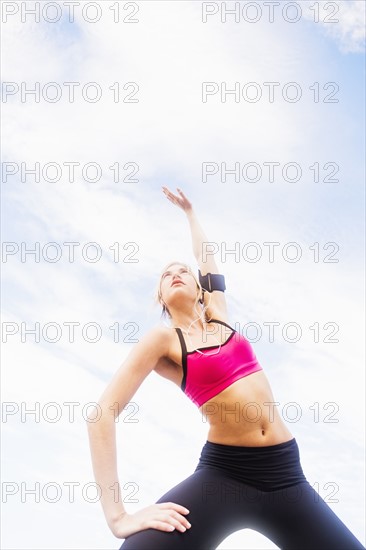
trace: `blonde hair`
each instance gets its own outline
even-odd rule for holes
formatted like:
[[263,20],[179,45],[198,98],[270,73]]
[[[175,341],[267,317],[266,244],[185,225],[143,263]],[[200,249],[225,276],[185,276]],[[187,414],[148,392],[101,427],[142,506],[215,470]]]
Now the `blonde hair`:
[[[201,315],[204,309],[205,320],[207,321],[206,308],[202,308],[200,312],[197,311],[197,306],[201,297],[203,293],[202,287],[197,277],[189,265],[183,262],[179,261],[172,261],[167,264],[162,270],[160,276],[154,295],[154,304],[162,304],[161,285],[162,275],[170,266],[175,265],[180,265],[186,268],[193,277],[196,283],[197,289],[197,294],[196,299],[194,305],[194,310]],[[162,316],[165,312],[168,316],[170,320],[172,317],[167,307],[163,305]]]

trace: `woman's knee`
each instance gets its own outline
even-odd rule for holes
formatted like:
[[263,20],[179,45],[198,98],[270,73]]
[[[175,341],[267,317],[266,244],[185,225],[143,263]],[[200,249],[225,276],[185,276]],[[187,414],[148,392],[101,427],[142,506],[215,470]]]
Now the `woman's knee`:
[[240,515],[237,509],[237,498],[233,498],[230,486],[230,495],[222,489],[227,482],[220,472],[209,469],[200,469],[161,496],[155,503],[172,502],[182,505],[188,509],[190,513],[183,515],[192,525],[184,533],[176,529],[172,533],[155,529],[147,529],[134,534],[127,538],[119,550],[151,550],[159,549],[193,550],[206,549],[210,547],[214,548],[229,534],[240,528],[235,517]]
[[171,548],[185,548],[182,546],[176,546],[177,540],[176,535],[174,538],[175,532],[167,532],[156,529],[149,528],[133,534],[126,538],[119,549],[122,550],[171,550]]

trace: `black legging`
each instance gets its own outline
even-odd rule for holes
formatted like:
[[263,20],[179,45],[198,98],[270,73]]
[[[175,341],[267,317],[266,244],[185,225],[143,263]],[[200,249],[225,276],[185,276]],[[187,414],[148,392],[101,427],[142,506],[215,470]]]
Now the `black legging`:
[[295,437],[289,441],[275,445],[258,447],[248,447],[218,444],[207,441],[203,447],[199,462],[194,473],[163,495],[156,503],[172,501],[185,507],[191,511],[185,515],[192,527],[181,533],[177,528],[172,533],[150,528],[131,535],[124,540],[119,550],[214,550],[223,540],[236,531],[247,528],[260,532],[283,550],[359,550],[365,548],[312,487],[305,477],[301,466],[298,446]]

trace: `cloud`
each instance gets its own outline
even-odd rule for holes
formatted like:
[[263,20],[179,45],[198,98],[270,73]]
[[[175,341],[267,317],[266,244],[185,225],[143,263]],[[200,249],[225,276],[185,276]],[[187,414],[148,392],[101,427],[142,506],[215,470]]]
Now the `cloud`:
[[338,0],[335,2],[328,2],[325,0],[315,3],[312,8],[304,11],[304,16],[313,21],[315,20],[321,27],[325,34],[335,40],[339,48],[342,53],[361,53],[365,51],[365,2],[357,0]]
[[[220,247],[216,258],[227,281],[227,297],[232,324],[257,323],[263,336],[253,345],[281,406],[294,399],[303,411],[302,421],[288,424],[299,441],[305,472],[323,488],[330,476],[341,484],[344,497],[337,512],[362,536],[363,502],[359,479],[361,475],[364,392],[361,258],[363,246],[359,218],[361,164],[358,156],[357,115],[348,110],[349,103],[359,103],[345,93],[339,105],[315,104],[307,93],[313,82],[334,80],[333,68],[339,57],[331,57],[314,26],[292,25],[222,25],[219,19],[202,25],[199,3],[141,3],[139,25],[117,25],[105,18],[93,26],[77,17],[75,26],[53,27],[12,22],[4,26],[4,78],[11,81],[58,81],[99,82],[106,95],[94,105],[83,101],[34,104],[14,98],[4,105],[5,159],[33,166],[54,161],[63,169],[59,182],[21,180],[20,172],[3,185],[3,197],[7,204],[5,239],[30,248],[39,242],[40,262],[30,255],[22,262],[20,251],[3,263],[4,321],[32,328],[37,320],[41,326],[41,340],[38,344],[31,335],[22,343],[19,331],[9,338],[2,377],[5,400],[25,404],[72,401],[83,403],[96,400],[131,349],[129,322],[137,325],[137,339],[159,320],[159,311],[150,305],[159,269],[173,257],[195,265],[187,220],[164,197],[159,186],[181,187],[193,201],[208,238]],[[209,428],[180,388],[152,372],[133,398],[138,407],[138,423],[123,421],[118,426],[119,478],[139,485],[138,502],[127,505],[131,511],[149,504],[193,471]],[[76,422],[22,422],[17,413],[5,424],[5,472],[8,480],[36,482],[76,480],[84,484],[93,480],[85,423],[79,414]],[[111,548],[118,545],[105,523],[100,504],[87,504],[79,492],[73,506],[63,497],[57,505],[9,499],[2,542],[9,548]],[[201,103],[201,82],[271,81],[290,82],[296,79],[303,85],[304,102],[292,104],[281,101],[254,104],[216,101]],[[236,163],[258,162],[264,171],[260,182],[221,180],[219,174],[204,184],[201,180],[202,161]],[[303,168],[303,178],[295,185],[278,178],[270,184],[263,162],[274,161],[284,164],[296,160]],[[346,29],[357,29],[355,3],[342,10],[340,26],[325,27],[350,48],[358,35]],[[107,87],[116,82],[138,81],[141,90],[139,104],[113,103]],[[321,174],[325,163],[336,160],[340,164],[339,184],[315,183],[309,166],[319,163]],[[274,547],[273,543],[247,531],[229,536],[222,546]],[[118,161],[122,169],[127,161],[139,164],[138,182],[114,181],[109,167]],[[323,421],[327,403],[337,403],[341,423],[314,422],[315,411]],[[81,167],[90,162],[100,163],[103,177],[93,183],[84,179]],[[296,241],[303,254],[299,263],[286,262],[282,254],[286,243]],[[282,330],[288,321],[300,324],[303,336],[294,344],[285,339]],[[93,343],[82,336],[82,328],[90,321],[101,325],[101,339]],[[43,335],[42,328],[52,321],[62,328],[60,341],[51,344]],[[259,243],[262,256],[256,263],[243,257],[243,246],[249,242]],[[102,250],[100,261],[93,263],[85,257],[85,244],[96,241]],[[51,242],[58,244],[62,253],[59,262],[48,261],[44,246]],[[339,325],[339,343],[326,343],[328,321]],[[138,263],[129,262],[123,244],[136,242]],[[324,261],[333,248],[323,248],[328,241],[338,243],[337,264]],[[68,181],[67,161],[79,161],[74,182]],[[275,342],[269,342],[267,323],[280,322]],[[78,322],[75,341],[70,343],[65,323]],[[274,263],[269,262],[267,242],[279,242]],[[77,243],[74,262],[69,261],[67,242]],[[239,245],[239,261],[223,252]],[[348,454],[353,457],[351,472],[343,467]],[[119,243],[120,261],[115,261],[115,243]],[[16,529],[21,516],[25,530]],[[341,85],[349,75],[338,74]],[[313,261],[317,250],[321,259]]]

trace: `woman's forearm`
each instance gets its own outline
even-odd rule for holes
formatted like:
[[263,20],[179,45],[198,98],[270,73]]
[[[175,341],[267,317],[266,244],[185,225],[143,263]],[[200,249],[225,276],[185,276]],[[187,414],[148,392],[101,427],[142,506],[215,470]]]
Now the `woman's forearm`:
[[122,503],[122,497],[118,478],[116,448],[116,431],[114,418],[109,417],[95,422],[88,422],[88,434],[95,480],[99,487],[101,492],[101,503],[105,517],[110,528],[112,528],[113,522],[122,516],[126,511]]
[[208,243],[208,239],[203,230],[192,207],[191,209],[186,212],[191,232],[193,252],[197,261],[201,260],[203,255],[204,247],[204,243]]

